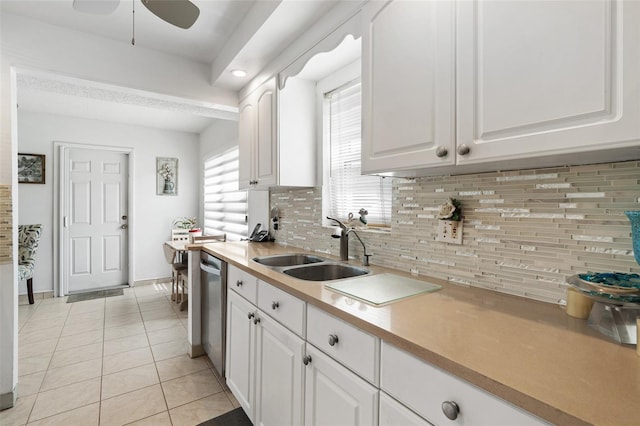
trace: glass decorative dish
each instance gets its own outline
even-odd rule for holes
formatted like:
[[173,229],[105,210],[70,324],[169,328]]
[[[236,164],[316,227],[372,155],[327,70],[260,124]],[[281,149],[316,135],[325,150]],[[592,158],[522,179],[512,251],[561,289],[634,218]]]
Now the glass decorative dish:
[[640,292],[623,294],[615,294],[610,292],[606,292],[606,288],[602,288],[594,287],[594,284],[579,278],[578,275],[574,275],[567,278],[567,283],[585,295],[597,301],[637,309],[640,304]]
[[597,273],[590,272],[583,274],[578,274],[577,277],[583,282],[597,291],[613,294],[640,294],[640,275],[633,273],[623,273],[615,272]]

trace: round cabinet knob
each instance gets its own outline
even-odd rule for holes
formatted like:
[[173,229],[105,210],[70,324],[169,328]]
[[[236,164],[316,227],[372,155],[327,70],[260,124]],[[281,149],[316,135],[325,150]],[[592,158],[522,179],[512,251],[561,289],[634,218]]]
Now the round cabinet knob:
[[305,365],[309,365],[307,364],[311,363],[312,359],[310,355],[307,355],[303,357],[303,364]]
[[254,319],[255,314],[253,312],[249,312],[251,313],[248,313],[248,318],[250,321],[253,317]]
[[272,310],[276,310],[279,306],[279,303],[275,301],[273,302],[272,303]]
[[435,152],[436,156],[440,158],[444,157],[448,155],[448,149],[442,146],[438,146]]
[[457,150],[457,153],[462,156],[466,155],[470,152],[470,148],[465,144],[463,144],[459,146]]
[[330,334],[328,340],[328,342],[330,346],[334,346],[338,343],[339,339],[337,335],[333,334]]
[[241,280],[237,280],[236,282],[236,286],[239,287],[241,287],[243,285],[243,281]]
[[261,321],[259,317],[255,317],[253,320],[254,325],[256,325],[260,323]]
[[448,419],[452,420],[456,420],[460,411],[459,406],[453,401],[446,401],[442,403],[442,410],[444,414]]

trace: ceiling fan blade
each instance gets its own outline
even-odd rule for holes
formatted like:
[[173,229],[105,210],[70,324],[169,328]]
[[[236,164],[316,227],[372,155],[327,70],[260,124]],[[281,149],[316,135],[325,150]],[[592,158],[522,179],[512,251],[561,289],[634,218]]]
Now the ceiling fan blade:
[[180,28],[187,29],[191,27],[195,22],[200,14],[200,10],[195,4],[188,0],[142,0],[142,3],[154,14],[163,20]]
[[107,15],[113,13],[119,5],[120,0],[73,0],[73,8],[78,11],[85,13],[95,14],[102,15]]

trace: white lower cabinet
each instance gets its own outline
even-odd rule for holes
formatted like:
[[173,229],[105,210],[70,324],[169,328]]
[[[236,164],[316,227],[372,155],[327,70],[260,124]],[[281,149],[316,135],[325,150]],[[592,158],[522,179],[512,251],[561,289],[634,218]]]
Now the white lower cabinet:
[[[304,365],[302,361],[305,349],[305,341],[289,330],[237,293],[235,287],[230,287],[233,291],[228,291],[227,310],[226,379],[228,386],[254,425],[274,426],[301,425],[303,420]],[[300,316],[294,327],[302,329],[304,320]],[[298,299],[286,301],[293,306]],[[265,283],[260,282],[259,288],[265,288]]]
[[233,291],[229,291],[227,299],[226,376],[227,385],[234,395],[250,419],[254,421],[254,402],[255,362],[255,329],[252,322],[257,310],[255,306]]
[[437,426],[456,425],[521,426],[539,426],[547,424],[526,412],[486,392],[383,341],[381,355],[381,370],[380,377],[381,389],[432,423]]
[[379,426],[433,426],[428,422],[391,397],[384,392],[380,390],[380,401],[379,422]]
[[293,333],[259,311],[256,329],[256,381],[255,416],[254,425],[269,426],[296,426],[302,424],[303,379],[304,369],[303,359],[305,348],[305,342]]
[[227,301],[226,379],[228,386],[254,425],[267,426],[418,426],[479,425],[502,426],[539,426],[548,424],[525,411],[406,352],[337,318],[245,273],[238,281],[257,283],[256,291],[246,291],[254,286],[229,286]]
[[378,389],[356,375],[311,345],[307,344],[305,360],[306,364],[305,381],[305,426],[365,426],[378,425]]

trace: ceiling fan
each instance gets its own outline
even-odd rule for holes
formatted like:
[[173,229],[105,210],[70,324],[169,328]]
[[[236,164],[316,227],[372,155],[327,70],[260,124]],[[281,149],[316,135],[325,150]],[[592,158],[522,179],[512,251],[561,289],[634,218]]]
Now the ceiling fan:
[[[186,29],[190,28],[195,22],[200,14],[200,10],[194,3],[189,0],[140,0],[144,6],[154,14],[164,21],[181,28]],[[81,12],[106,15],[115,11],[121,0],[73,0],[73,8]]]

